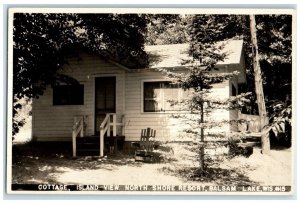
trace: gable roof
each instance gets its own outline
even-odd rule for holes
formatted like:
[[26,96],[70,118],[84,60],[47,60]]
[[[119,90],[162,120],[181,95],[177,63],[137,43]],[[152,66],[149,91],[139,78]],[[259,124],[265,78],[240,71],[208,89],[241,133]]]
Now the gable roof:
[[[189,60],[193,59],[188,55],[189,44],[170,44],[168,45],[159,45],[145,46],[145,50],[149,56],[149,68],[164,68],[179,67],[188,66],[189,64],[184,65],[181,63],[185,60]],[[219,43],[224,43],[224,47],[221,52],[227,52],[228,54],[224,61],[218,62],[217,65],[236,64],[240,63],[240,59],[242,54],[243,40],[231,40],[224,42]]]

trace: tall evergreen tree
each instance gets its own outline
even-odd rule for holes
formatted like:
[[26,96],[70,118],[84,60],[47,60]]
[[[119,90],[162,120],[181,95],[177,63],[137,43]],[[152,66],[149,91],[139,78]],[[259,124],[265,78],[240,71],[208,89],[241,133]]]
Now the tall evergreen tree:
[[[208,130],[215,132],[217,127],[221,128],[225,124],[236,124],[241,121],[235,119],[229,120],[224,119],[220,120],[215,120],[210,116],[215,112],[226,110],[232,110],[239,108],[244,99],[247,94],[243,94],[221,99],[214,94],[212,89],[215,84],[221,83],[227,80],[233,80],[238,74],[237,72],[227,73],[223,73],[218,71],[215,66],[218,62],[222,61],[229,55],[223,50],[226,45],[226,40],[236,36],[231,32],[229,36],[222,32],[227,22],[231,22],[232,18],[236,18],[235,21],[238,20],[237,16],[223,16],[197,15],[192,18],[190,29],[190,37],[191,39],[189,52],[192,57],[192,60],[185,62],[194,65],[189,68],[188,72],[184,74],[180,74],[164,70],[164,72],[184,89],[190,92],[189,96],[178,103],[174,103],[171,105],[184,105],[190,112],[187,114],[179,114],[174,117],[179,118],[190,126],[185,131],[193,136],[193,141],[197,143],[199,148],[199,169],[201,174],[205,173],[206,166],[204,149],[208,143],[214,143],[213,138],[222,140],[226,135],[219,133],[208,135]],[[227,29],[232,30],[234,25],[233,23],[226,28]]]
[[[190,110],[198,117],[177,116],[188,120],[191,127],[186,131],[193,134],[199,142],[200,167],[201,173],[205,168],[204,149],[207,137],[205,130],[223,123],[237,123],[242,121],[223,121],[220,123],[210,120],[209,115],[213,110],[220,109],[227,109],[240,108],[245,105],[245,97],[249,97],[249,93],[244,93],[226,100],[219,101],[209,97],[210,90],[214,84],[219,83],[230,78],[235,77],[236,73],[219,74],[215,74],[215,65],[226,57],[226,53],[222,53],[224,44],[218,42],[230,39],[243,39],[245,52],[247,72],[249,81],[248,86],[243,92],[250,91],[254,93],[254,78],[252,66],[252,49],[250,29],[249,16],[243,15],[195,15],[192,20],[190,26],[190,54],[193,58],[193,63],[197,65],[192,67],[187,75],[176,74],[167,72],[167,74],[175,79],[176,83],[179,83],[184,89],[193,89],[191,98],[182,102],[189,104]],[[262,34],[262,38],[258,37],[258,40],[259,52],[262,57],[259,62],[262,66],[263,80],[263,84],[266,84],[267,80],[273,81],[274,75],[267,74],[268,70],[264,65],[267,61],[270,66],[281,64],[282,66],[287,68],[287,73],[291,73],[287,66],[290,62],[291,40],[290,24],[291,25],[290,16],[284,16],[257,16],[258,21],[258,35]],[[272,27],[271,34],[267,28],[268,20],[281,20],[281,22]],[[268,37],[269,34],[278,40],[275,44]],[[285,115],[290,114],[292,109],[284,110]],[[289,77],[286,77],[283,83],[290,82]],[[274,94],[267,92],[267,97]],[[270,48],[274,54],[269,55]],[[280,51],[281,48],[286,48],[286,51]],[[253,107],[258,105],[254,104],[249,105]],[[281,98],[279,93],[276,97]]]

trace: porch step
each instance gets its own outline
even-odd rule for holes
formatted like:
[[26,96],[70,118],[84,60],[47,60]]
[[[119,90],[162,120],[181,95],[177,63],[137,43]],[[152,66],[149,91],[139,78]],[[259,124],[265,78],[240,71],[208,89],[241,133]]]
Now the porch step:
[[81,149],[77,151],[77,156],[99,156],[100,154],[100,153],[99,149]]
[[261,136],[259,135],[247,135],[245,139],[244,138],[244,142],[257,143],[261,143]]
[[[98,136],[85,136],[83,137],[78,137],[76,138],[77,154],[79,156],[98,156],[100,153],[100,137]],[[105,137],[104,140],[104,152],[108,152],[110,148],[109,147],[113,145],[114,147],[115,145],[115,150],[117,151],[122,149],[125,137],[123,136],[117,136],[115,137]]]
[[77,154],[79,156],[96,156],[100,154],[100,138],[95,136],[85,136],[83,137],[78,137],[76,138]]
[[86,136],[82,137],[77,137],[76,140],[77,143],[95,143],[99,142],[98,143],[100,142],[100,138],[97,136]]
[[257,135],[246,135],[246,136],[242,141],[241,143],[238,143],[238,146],[243,148],[246,147],[256,147],[261,145],[261,137]]

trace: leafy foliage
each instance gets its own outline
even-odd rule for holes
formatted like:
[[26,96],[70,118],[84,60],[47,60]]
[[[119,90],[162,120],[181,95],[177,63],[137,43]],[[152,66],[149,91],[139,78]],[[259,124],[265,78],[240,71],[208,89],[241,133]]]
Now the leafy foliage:
[[[265,97],[268,114],[273,122],[272,117],[282,117],[282,113],[275,111],[274,107],[279,103],[284,104],[286,108],[290,105],[291,101],[292,61],[292,15],[256,15],[258,42],[259,51]],[[218,48],[213,48],[214,44],[219,41],[223,41],[229,39],[243,39],[244,43],[245,59],[247,78],[248,84],[242,88],[244,92],[254,92],[254,78],[252,66],[252,47],[250,39],[249,17],[245,15],[198,15],[193,18],[191,26],[191,42],[190,52],[192,56],[210,69],[214,69],[214,64],[223,59],[223,56],[218,55]],[[242,109],[247,113],[254,114],[258,114],[256,100],[255,94],[253,94],[248,96],[249,102],[251,102]],[[286,104],[288,100],[290,104]]]
[[[52,85],[60,81],[71,83],[77,83],[72,78],[59,74],[59,70],[67,63],[66,56],[76,55],[75,51],[78,46],[90,51],[95,52],[104,57],[115,60],[131,68],[144,67],[147,63],[147,56],[143,49],[144,43],[148,44],[190,43],[190,54],[199,68],[191,71],[190,79],[186,78],[182,86],[186,88],[191,87],[201,87],[205,93],[210,87],[209,82],[220,82],[222,77],[209,77],[209,71],[214,69],[217,62],[224,60],[226,53],[220,54],[224,44],[217,44],[216,42],[232,39],[243,39],[244,45],[248,83],[244,88],[244,92],[253,92],[254,88],[249,23],[248,15],[197,15],[149,14],[94,14],[54,13],[15,13],[14,18],[14,28],[13,32],[14,48],[13,69],[14,117],[20,108],[19,99],[24,97],[33,98],[41,96],[47,85]],[[280,117],[281,112],[274,113],[273,107],[279,102],[284,103],[291,95],[292,61],[291,57],[292,47],[292,28],[291,24],[292,16],[288,15],[256,15],[259,49],[261,57],[261,63],[266,102],[269,114],[272,118],[273,113]],[[243,108],[250,113],[255,112],[256,100],[253,95],[248,97],[250,104]],[[22,121],[14,121],[14,133],[18,131],[18,127],[22,125]],[[200,105],[201,99],[194,98]],[[200,85],[202,78],[205,83]],[[213,103],[209,103],[212,108]],[[276,92],[272,90],[281,90]]]
[[[258,41],[259,53],[261,57],[261,65],[263,77],[263,81],[267,103],[274,99],[281,99],[286,97],[286,94],[291,93],[291,88],[282,92],[275,92],[271,90],[281,89],[288,84],[291,85],[291,72],[292,32],[292,15],[256,15]],[[218,56],[215,52],[218,48],[212,48],[216,42],[233,38],[234,39],[243,39],[244,43],[245,56],[248,82],[247,87],[245,91],[254,91],[251,44],[250,38],[249,17],[246,15],[196,15],[193,19],[191,26],[191,47],[190,52],[192,56],[203,63],[205,65],[213,65],[219,60],[223,60],[222,56]],[[210,62],[208,61],[215,59],[215,62]],[[255,106],[255,104],[250,105]]]
[[187,16],[182,16],[175,14],[158,14],[154,15],[147,15],[148,22],[147,27],[147,33],[146,37],[145,42],[148,45],[174,44],[187,43],[189,39],[189,35],[187,31],[187,27],[191,18],[191,16],[185,15]]
[[275,65],[276,63],[285,64],[290,64],[292,61],[292,54],[291,56],[292,48],[292,15],[257,15],[257,28],[259,39],[259,47],[261,51],[262,59],[268,61],[271,65]]
[[274,113],[270,116],[270,118],[271,123],[270,124],[271,132],[271,136],[273,136],[276,138],[275,141],[271,141],[275,144],[278,143],[287,147],[290,147],[291,145],[292,140],[291,136],[292,132],[292,109],[291,105],[283,104],[285,103],[278,102],[277,104],[273,106]]
[[225,53],[221,54],[220,53],[225,44],[215,44],[218,42],[225,41],[233,38],[237,39],[241,39],[244,35],[243,30],[239,26],[243,26],[244,24],[240,23],[244,20],[244,16],[230,15],[195,15],[192,20],[192,22],[189,27],[190,31],[191,40],[190,47],[190,54],[194,59],[199,61],[203,66],[207,67],[207,69],[212,69],[217,62],[223,61],[226,55]]

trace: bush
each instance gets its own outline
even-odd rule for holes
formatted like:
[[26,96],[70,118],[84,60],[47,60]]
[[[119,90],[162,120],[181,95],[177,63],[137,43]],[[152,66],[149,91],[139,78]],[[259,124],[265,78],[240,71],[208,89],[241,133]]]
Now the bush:
[[229,150],[229,157],[242,156],[248,157],[253,154],[253,147],[249,146],[248,147],[246,143],[240,143],[240,141],[231,139],[230,138],[228,142]]

